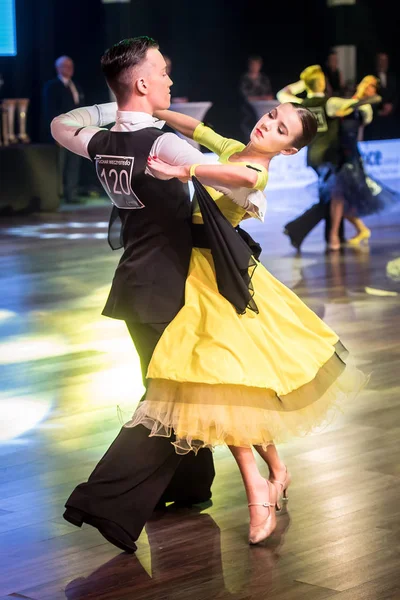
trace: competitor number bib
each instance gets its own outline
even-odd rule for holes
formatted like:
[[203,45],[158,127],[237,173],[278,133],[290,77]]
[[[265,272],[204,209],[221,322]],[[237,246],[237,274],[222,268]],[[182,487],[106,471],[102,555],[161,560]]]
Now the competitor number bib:
[[96,172],[104,190],[114,205],[119,208],[124,209],[139,209],[145,206],[139,199],[132,189],[131,184],[134,161],[134,157],[130,157],[106,155],[95,155]]

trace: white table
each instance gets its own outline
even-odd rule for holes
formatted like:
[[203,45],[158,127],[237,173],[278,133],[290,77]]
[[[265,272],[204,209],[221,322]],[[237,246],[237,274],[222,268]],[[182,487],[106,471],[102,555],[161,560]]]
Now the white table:
[[[202,121],[205,115],[212,105],[212,102],[186,102],[182,103],[171,103],[170,110],[178,112],[190,116],[200,121]],[[189,142],[192,146],[198,149],[200,148],[200,145],[189,138],[177,132],[178,135]]]
[[257,121],[265,114],[269,112],[274,108],[280,104],[278,100],[260,100],[256,101],[248,101],[254,110],[257,116]]

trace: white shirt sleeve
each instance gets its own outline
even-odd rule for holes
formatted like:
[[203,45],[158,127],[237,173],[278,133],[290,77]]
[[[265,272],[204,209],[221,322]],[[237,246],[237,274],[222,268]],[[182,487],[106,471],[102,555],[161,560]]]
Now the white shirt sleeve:
[[51,124],[51,132],[53,137],[60,145],[77,154],[86,158],[90,158],[87,148],[92,137],[106,125],[116,121],[117,103],[110,103],[78,108],[54,118]]
[[303,103],[303,99],[284,90],[280,90],[277,94],[277,99],[281,104],[291,102],[301,104]]
[[249,193],[246,199],[246,204],[243,208],[253,217],[264,223],[264,220],[267,208],[267,202],[264,193],[259,190],[254,190]]
[[373,110],[371,105],[370,104],[360,105],[359,109],[361,112],[363,119],[363,125],[365,126],[371,123],[373,119]]
[[[156,139],[151,149],[150,155],[154,156],[167,163],[174,166],[183,166],[195,164],[202,164],[206,162],[203,153],[199,150],[190,145],[187,141],[181,138],[177,135],[173,133],[166,133]],[[170,179],[170,177],[161,175],[155,175],[147,166],[146,173],[160,179]]]
[[331,97],[327,100],[326,107],[326,112],[329,117],[335,117],[338,111],[343,110],[349,108],[354,104],[359,101],[355,99],[348,99],[337,97]]
[[296,96],[301,93],[305,90],[305,86],[304,82],[300,80],[291,84],[290,84],[281,90],[277,92],[277,98],[280,103],[290,102],[299,103],[303,103],[303,99]]
[[220,187],[215,187],[217,190],[222,192],[234,202],[245,210],[251,216],[263,222],[267,208],[267,203],[266,198],[263,192],[259,190],[252,190],[248,188],[238,188],[232,189]]

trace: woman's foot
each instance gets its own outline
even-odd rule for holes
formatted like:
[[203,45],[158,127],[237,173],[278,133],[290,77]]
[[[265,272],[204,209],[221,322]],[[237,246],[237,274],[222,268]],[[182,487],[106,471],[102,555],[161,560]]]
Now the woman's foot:
[[258,485],[257,488],[253,488],[251,495],[253,500],[248,504],[250,515],[249,540],[249,544],[257,544],[269,537],[276,527],[276,514],[277,492],[275,487],[269,480],[263,480],[263,483]]
[[335,235],[333,236],[331,235],[329,239],[328,248],[328,250],[336,251],[341,249],[341,244],[339,236]]
[[287,490],[291,482],[291,476],[284,464],[278,471],[270,473],[269,481],[275,486],[277,493],[277,497],[276,510],[277,514],[283,514],[286,512],[288,499]]
[[347,243],[350,246],[358,246],[363,242],[368,243],[368,241],[371,236],[371,232],[367,227],[363,227],[363,228],[359,230],[357,235],[352,238],[349,239]]

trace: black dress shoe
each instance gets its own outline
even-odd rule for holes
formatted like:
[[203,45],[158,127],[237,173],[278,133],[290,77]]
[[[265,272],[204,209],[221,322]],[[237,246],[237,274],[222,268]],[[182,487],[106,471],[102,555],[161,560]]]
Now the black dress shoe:
[[72,507],[67,507],[63,515],[63,518],[72,524],[79,527],[84,523],[88,524],[98,529],[99,533],[110,543],[128,553],[134,553],[137,548],[136,544],[125,530],[112,521],[98,517],[93,516]]
[[211,499],[201,500],[191,499],[186,500],[178,500],[173,503],[169,508],[174,510],[178,510],[185,509],[198,511],[200,512],[205,509],[210,507],[214,504]]
[[290,242],[293,247],[298,251],[300,251],[301,246],[301,242],[297,242],[291,235],[288,229],[286,227],[283,231],[284,234],[289,237]]

